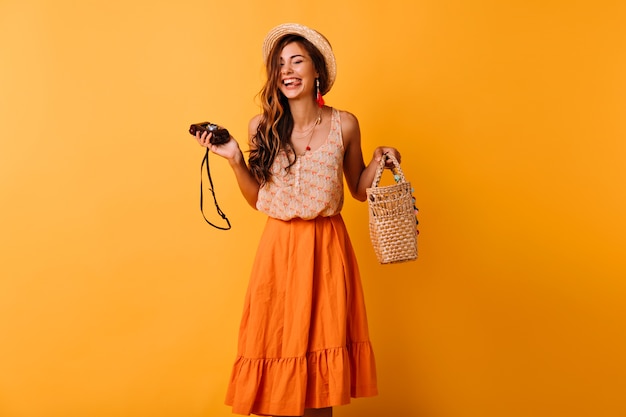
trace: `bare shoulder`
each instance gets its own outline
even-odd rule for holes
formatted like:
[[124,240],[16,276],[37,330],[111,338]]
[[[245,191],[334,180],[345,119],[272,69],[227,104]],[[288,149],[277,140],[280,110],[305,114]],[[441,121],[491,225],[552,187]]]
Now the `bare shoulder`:
[[258,114],[251,118],[249,122],[248,129],[249,134],[252,135],[256,132],[262,118],[262,114]]
[[348,111],[342,110],[338,110],[339,112],[343,130],[345,131],[349,131],[353,129],[358,129],[359,123],[357,117],[352,113]]
[[253,139],[257,132],[257,130],[262,118],[262,114],[258,114],[251,118],[248,125],[248,144],[250,149],[254,149],[257,147],[254,143]]
[[360,143],[360,129],[358,120],[356,116],[349,111],[339,110],[339,112],[341,123],[341,127],[343,140],[346,147],[353,143]]

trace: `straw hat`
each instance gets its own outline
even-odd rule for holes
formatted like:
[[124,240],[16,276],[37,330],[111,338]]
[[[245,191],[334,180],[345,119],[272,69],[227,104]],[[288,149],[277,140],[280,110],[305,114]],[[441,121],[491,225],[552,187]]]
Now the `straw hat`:
[[316,31],[303,25],[294,23],[286,23],[278,26],[269,31],[263,43],[263,58],[266,63],[271,51],[278,40],[286,35],[293,34],[301,36],[313,44],[323,55],[328,73],[328,84],[325,90],[321,94],[326,94],[331,88],[335,81],[336,75],[336,64],[335,57],[329,42],[323,35]]

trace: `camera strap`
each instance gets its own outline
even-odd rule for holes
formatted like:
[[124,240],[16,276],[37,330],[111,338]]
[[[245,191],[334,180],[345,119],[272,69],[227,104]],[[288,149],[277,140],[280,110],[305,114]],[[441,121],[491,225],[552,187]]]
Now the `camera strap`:
[[[206,152],[201,164],[201,171],[200,194],[200,209],[203,216],[206,222],[210,225],[218,229],[223,230],[228,230],[232,227],[226,215],[222,211],[218,205],[211,176],[209,165],[209,150],[210,149],[206,148]],[[222,227],[214,224],[209,221],[206,216],[204,212],[203,204],[204,200],[203,189],[203,183],[202,179],[203,169],[206,164],[206,170],[210,186],[209,189],[211,192],[214,200],[214,204],[217,212],[227,223],[228,227]]]

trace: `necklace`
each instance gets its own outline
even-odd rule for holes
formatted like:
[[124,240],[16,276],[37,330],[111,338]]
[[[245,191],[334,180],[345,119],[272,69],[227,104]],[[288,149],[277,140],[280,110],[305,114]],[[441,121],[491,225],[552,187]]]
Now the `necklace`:
[[305,133],[300,136],[296,136],[294,137],[292,133],[292,140],[295,139],[297,140],[304,139],[308,137],[308,139],[304,152],[300,155],[304,155],[307,152],[311,150],[310,146],[315,128],[315,127],[321,123],[322,117],[322,110],[320,107],[318,114],[318,116],[312,126],[305,131]]

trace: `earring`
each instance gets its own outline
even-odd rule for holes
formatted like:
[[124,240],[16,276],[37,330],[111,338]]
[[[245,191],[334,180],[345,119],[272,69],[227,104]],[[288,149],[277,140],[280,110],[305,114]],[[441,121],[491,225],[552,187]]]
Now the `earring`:
[[323,107],[325,103],[322,95],[319,88],[319,78],[316,78],[316,91],[317,89],[316,97],[316,101],[319,107],[321,108]]

